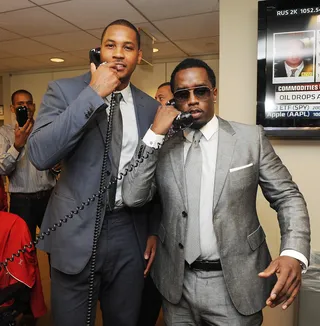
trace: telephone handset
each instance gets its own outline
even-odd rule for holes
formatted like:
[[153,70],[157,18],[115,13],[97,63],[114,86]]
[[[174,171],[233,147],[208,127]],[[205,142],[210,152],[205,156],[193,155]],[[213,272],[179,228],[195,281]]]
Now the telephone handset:
[[97,67],[101,64],[100,53],[100,47],[96,47],[98,48],[94,48],[89,51],[89,55],[90,63],[93,62],[96,66]]
[[[189,127],[193,124],[193,120],[194,121],[191,113],[185,112],[180,112],[174,120],[172,126],[173,131],[176,132],[180,130],[182,130]],[[166,104],[167,105],[171,105],[175,107],[176,109],[176,103],[174,99],[170,99]]]

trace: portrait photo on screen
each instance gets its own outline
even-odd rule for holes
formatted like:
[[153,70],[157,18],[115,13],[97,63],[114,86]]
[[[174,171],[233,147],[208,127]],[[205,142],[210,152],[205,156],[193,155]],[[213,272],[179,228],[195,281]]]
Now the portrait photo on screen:
[[315,78],[315,31],[300,31],[281,33],[273,33],[273,84],[286,83],[290,83],[313,82]]

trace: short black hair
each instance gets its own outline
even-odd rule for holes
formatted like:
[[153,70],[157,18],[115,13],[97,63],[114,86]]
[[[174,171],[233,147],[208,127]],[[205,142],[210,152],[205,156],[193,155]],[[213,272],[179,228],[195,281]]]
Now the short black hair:
[[11,97],[11,101],[12,105],[14,104],[14,100],[16,95],[21,93],[26,94],[31,97],[32,101],[33,99],[33,98],[32,94],[28,91],[24,89],[20,89],[18,90],[13,93],[12,93]]
[[161,84],[158,86],[158,89],[165,86],[170,86],[170,82],[165,82]]
[[207,72],[208,78],[211,83],[213,88],[217,87],[216,86],[216,78],[213,70],[203,61],[199,59],[191,58],[186,58],[176,66],[171,75],[170,84],[171,90],[173,94],[174,92],[174,85],[175,75],[180,71],[185,69],[194,68],[204,68]]
[[138,49],[140,49],[141,42],[140,39],[140,34],[138,30],[133,24],[128,21],[124,19],[119,19],[112,22],[108,25],[107,25],[103,31],[101,38],[101,43],[102,43],[104,36],[107,30],[110,26],[117,25],[123,26],[127,27],[131,29],[136,33],[136,37],[138,45]]

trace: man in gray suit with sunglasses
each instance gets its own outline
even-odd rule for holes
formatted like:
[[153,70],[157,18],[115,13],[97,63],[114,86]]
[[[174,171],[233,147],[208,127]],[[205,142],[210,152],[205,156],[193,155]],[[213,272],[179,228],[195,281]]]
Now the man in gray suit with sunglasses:
[[[214,104],[217,94],[214,71],[201,60],[187,58],[174,69],[171,78],[171,86],[178,110],[170,106],[162,106],[158,110],[152,126],[138,146],[133,161],[154,151],[149,157],[125,177],[122,190],[124,202],[129,206],[142,206],[150,200],[157,189],[160,196],[163,212],[159,232],[159,240],[156,258],[153,267],[154,281],[164,298],[163,308],[166,325],[206,325],[225,326],[262,325],[262,310],[265,305],[274,307],[280,304],[284,310],[291,304],[298,293],[301,283],[301,274],[307,268],[310,249],[310,233],[309,218],[305,202],[290,174],[274,151],[260,126],[251,126],[224,120],[214,115]],[[281,235],[281,255],[272,261],[266,242],[266,237],[256,212],[256,198],[258,185],[266,198],[277,212]],[[179,110],[192,114],[194,121],[191,127],[175,134],[162,143],[175,117],[179,114]],[[155,143],[162,144],[160,150],[154,150]]]

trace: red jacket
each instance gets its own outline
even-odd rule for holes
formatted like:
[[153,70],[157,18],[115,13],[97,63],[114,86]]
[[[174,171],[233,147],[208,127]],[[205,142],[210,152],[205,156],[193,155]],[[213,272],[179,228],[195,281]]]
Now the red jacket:
[[[1,268],[0,275],[0,280],[1,288],[4,288],[19,281],[32,289],[31,294],[30,304],[32,312],[35,318],[38,318],[46,313],[46,308],[43,295],[37,257],[35,248],[33,247],[30,249],[26,249],[25,253],[21,253],[20,257],[16,257],[13,262],[9,262],[6,269]],[[7,212],[0,212],[0,261],[2,262],[7,258],[11,257],[12,253],[17,253],[18,249],[23,248],[23,246],[30,243],[31,237],[30,232],[24,220],[18,216]]]

